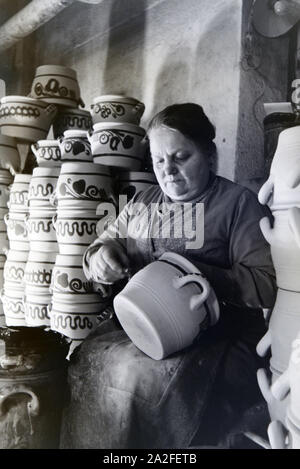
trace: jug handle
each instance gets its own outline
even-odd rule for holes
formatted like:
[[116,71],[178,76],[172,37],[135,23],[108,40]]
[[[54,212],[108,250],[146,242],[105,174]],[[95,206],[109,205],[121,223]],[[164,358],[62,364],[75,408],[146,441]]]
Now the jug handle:
[[258,194],[258,198],[259,202],[263,205],[266,205],[269,201],[271,196],[272,196],[274,188],[274,183],[271,177],[269,177],[269,178],[263,185],[260,190]]
[[191,274],[180,277],[173,278],[173,284],[174,288],[179,289],[186,285],[190,283],[197,283],[201,287],[203,291],[198,295],[193,295],[190,301],[190,306],[193,311],[197,310],[202,303],[208,298],[210,291],[210,286],[208,282],[202,275],[196,274]]
[[283,426],[281,422],[277,421],[272,421],[269,426],[268,429],[268,433],[270,444],[272,449],[276,450],[277,449],[285,449],[288,447],[287,446],[285,442],[286,437],[286,433]]
[[289,369],[287,369],[273,384],[271,388],[272,395],[273,395],[275,399],[280,400],[280,401],[284,399],[289,392],[290,388]]
[[52,222],[54,230],[56,230],[57,216],[57,212],[52,218]]
[[273,239],[273,231],[271,227],[270,221],[268,217],[265,217],[261,219],[259,223],[260,227],[261,230],[264,237],[269,244],[271,244]]
[[40,406],[39,400],[37,396],[32,389],[26,387],[22,385],[13,385],[15,386],[4,388],[0,393],[0,417],[3,417],[5,413],[4,405],[6,400],[10,397],[16,394],[20,393],[29,395],[31,398],[27,405],[28,411],[31,416],[36,416],[39,414]]
[[300,209],[297,207],[292,207],[289,211],[288,218],[288,222],[291,229],[295,238],[296,242],[300,248]]
[[271,335],[270,331],[267,331],[267,332],[259,342],[257,345],[256,350],[257,354],[261,357],[264,357],[266,354],[271,345]]
[[7,226],[9,219],[9,213],[6,213],[3,218],[4,218],[4,221]]
[[264,398],[267,403],[271,403],[274,398],[271,392],[271,388],[269,382],[265,369],[259,369],[257,372],[257,379],[259,387]]
[[57,205],[57,194],[56,189],[55,189],[50,196],[49,199],[50,204],[54,207],[58,206]]

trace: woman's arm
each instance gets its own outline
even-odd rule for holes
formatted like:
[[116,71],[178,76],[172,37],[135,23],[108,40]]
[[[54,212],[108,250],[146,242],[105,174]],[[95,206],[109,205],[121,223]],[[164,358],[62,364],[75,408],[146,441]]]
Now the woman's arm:
[[257,200],[255,195],[249,191],[242,192],[242,194],[237,205],[230,229],[229,255],[232,266],[229,270],[205,264],[198,265],[213,286],[219,299],[226,302],[240,306],[245,306],[255,308],[271,308],[274,304],[277,289],[275,273],[271,257],[270,247],[262,235],[259,225],[260,219],[267,215],[271,216],[270,212],[267,207],[261,206]]

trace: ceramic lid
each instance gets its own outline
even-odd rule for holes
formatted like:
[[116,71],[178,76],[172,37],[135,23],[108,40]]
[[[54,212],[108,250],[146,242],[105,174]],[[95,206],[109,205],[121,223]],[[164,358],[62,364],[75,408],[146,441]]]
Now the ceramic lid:
[[134,132],[142,136],[144,136],[146,133],[145,129],[139,126],[133,124],[125,123],[116,123],[109,122],[105,123],[97,123],[93,125],[94,133],[107,130],[118,130],[129,131]]
[[71,130],[68,130],[64,131],[64,138],[87,138],[88,132],[83,130],[80,130],[75,129]]
[[139,104],[143,105],[143,103],[142,103],[135,98],[122,95],[103,95],[96,97],[92,100],[94,104],[106,102],[112,102],[128,104],[136,105]]
[[38,140],[36,143],[37,146],[42,147],[58,146],[56,147],[60,146],[59,145],[58,141],[53,139],[48,139],[50,140]]

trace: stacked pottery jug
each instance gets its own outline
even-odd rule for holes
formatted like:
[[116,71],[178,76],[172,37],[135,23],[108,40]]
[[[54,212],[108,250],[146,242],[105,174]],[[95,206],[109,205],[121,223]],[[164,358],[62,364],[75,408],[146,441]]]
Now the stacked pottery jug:
[[64,132],[64,137],[59,139],[62,165],[55,192],[52,198],[52,203],[58,207],[54,220],[59,252],[53,271],[52,284],[51,328],[72,339],[72,348],[79,344],[99,323],[98,316],[106,303],[108,298],[108,290],[100,286],[96,287],[93,283],[87,280],[83,272],[82,265],[83,254],[87,248],[97,237],[97,224],[100,218],[96,213],[97,204],[110,200],[112,189],[112,180],[109,168],[93,163],[91,151],[86,131],[70,130]]
[[147,189],[151,185],[157,183],[155,176],[147,164],[148,146],[145,140],[145,130],[139,124],[145,109],[145,105],[136,99],[125,96],[109,95],[95,97],[91,112],[94,125],[93,127],[94,131],[89,133],[89,137],[91,144],[94,162],[112,167],[114,171],[116,192],[120,195],[126,196],[128,201],[134,196],[136,192]]
[[29,252],[28,234],[26,224],[26,219],[28,212],[28,193],[31,176],[26,174],[16,174],[14,181],[10,188],[9,200],[8,203],[9,211],[4,217],[7,228],[7,233],[9,241],[9,249],[7,253],[7,259],[4,266],[4,288],[2,294],[2,298],[7,326],[26,326],[24,306],[23,302],[24,290],[24,276],[25,268]]
[[[280,132],[277,149],[271,167],[270,176],[259,192],[259,201],[270,206],[274,219],[272,228],[268,218],[261,219],[260,225],[263,235],[270,244],[273,262],[276,272],[278,290],[275,305],[272,312],[268,332],[258,345],[257,351],[262,357],[271,346],[271,354],[270,367],[272,375],[271,381],[274,386],[288,368],[292,347],[292,343],[300,330],[300,184],[300,125]],[[260,387],[269,405],[271,420],[279,420],[284,423],[286,419],[286,409],[289,402],[289,396],[282,402],[277,401],[271,392],[266,372],[259,369],[258,378]]]

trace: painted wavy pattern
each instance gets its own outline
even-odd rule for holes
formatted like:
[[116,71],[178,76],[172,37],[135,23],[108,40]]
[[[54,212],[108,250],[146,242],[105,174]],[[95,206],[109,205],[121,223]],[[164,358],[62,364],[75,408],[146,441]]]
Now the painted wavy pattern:
[[54,230],[52,220],[47,221],[45,220],[34,220],[29,218],[28,228],[30,233],[34,233],[32,232],[38,233],[40,232],[49,233]]
[[50,285],[51,282],[52,272],[46,271],[44,268],[43,270],[33,271],[26,271],[25,274],[25,280],[26,282],[31,284]]
[[79,329],[83,330],[85,329],[89,329],[91,330],[94,326],[93,322],[87,317],[83,317],[78,315],[74,316],[61,314],[55,314],[52,310],[51,319],[51,326],[56,329],[60,328],[61,329],[70,329],[74,330]]
[[25,318],[27,318],[29,317],[33,319],[42,319],[40,320],[46,319],[50,320],[50,317],[49,317],[47,305],[44,306],[40,306],[27,304],[26,306],[25,313]]
[[11,280],[20,281],[23,279],[24,275],[24,268],[20,267],[10,266],[4,268],[4,276],[5,280]]
[[48,183],[46,185],[40,184],[35,185],[30,187],[29,198],[45,197],[49,196],[53,193],[54,189],[54,187],[52,184]]
[[91,236],[96,234],[96,222],[91,222],[89,223],[85,221],[80,222],[76,221],[71,222],[64,220],[57,220],[56,229],[57,235],[66,236],[66,235],[71,236],[77,235],[81,237],[85,236],[87,234]]

